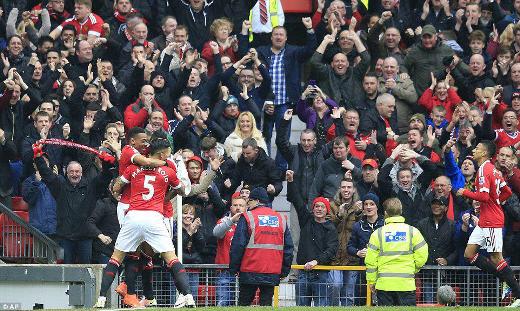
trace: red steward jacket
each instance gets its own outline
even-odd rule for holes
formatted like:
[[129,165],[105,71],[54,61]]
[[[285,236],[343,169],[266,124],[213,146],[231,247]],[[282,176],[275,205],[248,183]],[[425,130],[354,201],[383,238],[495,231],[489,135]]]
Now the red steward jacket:
[[247,212],[244,215],[249,228],[250,236],[249,242],[246,247],[240,269],[241,272],[246,272],[272,274],[281,274],[282,269],[285,227],[286,229],[285,220],[279,213],[274,211],[270,208],[264,207],[259,207]]

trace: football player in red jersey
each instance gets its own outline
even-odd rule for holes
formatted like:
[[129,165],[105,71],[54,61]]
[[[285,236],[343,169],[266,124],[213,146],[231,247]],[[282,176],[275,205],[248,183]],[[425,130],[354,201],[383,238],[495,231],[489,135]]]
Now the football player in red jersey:
[[[507,283],[512,290],[513,295],[517,298],[511,306],[520,307],[520,287],[511,269],[503,258],[502,253],[503,239],[502,232],[504,225],[504,215],[501,204],[511,196],[512,192],[506,183],[502,175],[491,162],[491,158],[495,155],[496,147],[494,143],[490,141],[481,141],[473,151],[473,157],[479,166],[475,184],[476,191],[472,192],[466,189],[462,188],[457,191],[457,194],[480,202],[480,215],[478,224],[470,235],[464,255],[467,260],[472,264],[489,273],[492,273],[502,281]],[[480,248],[485,248],[490,255],[491,261],[478,253]]]
[[[148,153],[149,139],[148,135],[145,130],[139,127],[134,127],[129,130],[127,134],[128,141],[128,145],[123,147],[119,161],[119,175],[123,175],[126,169],[132,164],[140,166],[154,167],[158,167],[166,165],[166,161],[147,157]],[[154,267],[150,256],[153,256],[153,251],[146,252],[140,251],[131,254],[127,254],[125,261],[125,280],[116,288],[116,292],[121,295],[124,299],[128,291],[127,286],[130,287],[130,293],[135,287],[135,280],[137,275],[137,271],[142,271],[142,281],[144,293],[148,301],[152,301],[153,292],[151,288],[151,269]],[[123,224],[125,215],[130,205],[130,186],[125,186],[123,190],[117,206],[117,213],[119,224]]]
[[[114,252],[104,270],[100,293],[96,307],[104,307],[106,300],[106,294],[126,253],[136,251],[138,246],[143,242],[147,242],[155,251],[160,253],[167,264],[167,268],[175,280],[176,287],[181,294],[177,298],[174,308],[187,307],[194,307],[195,303],[190,291],[187,275],[183,266],[176,257],[174,246],[164,222],[163,212],[164,202],[167,193],[172,188],[177,191],[183,191],[182,186],[177,177],[174,169],[164,166],[154,168],[140,167],[131,164],[120,178],[115,182],[113,190],[116,195],[121,192],[125,184],[130,183],[131,188],[130,207],[116,242]],[[165,161],[171,154],[170,142],[164,138],[154,138],[150,144],[150,158]],[[135,306],[139,305],[136,295],[129,295],[125,296],[133,300],[130,305]]]

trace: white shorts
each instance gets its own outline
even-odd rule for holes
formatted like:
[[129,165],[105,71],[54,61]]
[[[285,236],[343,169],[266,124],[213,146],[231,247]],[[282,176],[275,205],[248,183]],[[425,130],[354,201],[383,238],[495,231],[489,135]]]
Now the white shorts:
[[126,214],[124,222],[116,241],[115,245],[115,249],[125,252],[134,252],[142,242],[146,242],[152,247],[155,252],[160,253],[172,251],[175,251],[170,234],[165,223],[163,215],[155,211],[151,211],[131,210]]
[[502,252],[503,245],[502,228],[482,228],[477,225],[469,237],[468,244],[475,244],[486,250],[488,252]]
[[170,235],[170,239],[173,239],[173,226],[175,219],[174,221],[173,217],[167,218],[165,216],[164,221],[164,222],[167,227],[167,229]]
[[118,202],[117,209],[117,213],[118,221],[120,225],[120,227],[122,227],[127,210],[129,209],[130,205],[126,203]]

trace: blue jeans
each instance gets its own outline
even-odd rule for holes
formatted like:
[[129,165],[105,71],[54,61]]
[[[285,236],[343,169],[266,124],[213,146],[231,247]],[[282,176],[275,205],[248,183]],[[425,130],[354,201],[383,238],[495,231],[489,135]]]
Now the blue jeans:
[[236,277],[230,274],[228,270],[222,270],[218,276],[216,283],[216,290],[217,306],[235,306],[235,295],[236,281]]
[[[264,114],[265,117],[262,131],[268,148],[268,153],[271,157],[271,141],[273,132],[273,128],[276,126],[277,135],[279,135],[279,126],[284,114],[287,109],[287,105],[284,104],[280,105],[276,105],[274,113],[271,117]],[[278,168],[284,172],[287,168],[287,162],[278,150],[275,158],[275,162]],[[288,132],[290,133],[290,126],[289,124]]]
[[423,303],[435,303],[434,298],[436,295],[436,291],[434,288],[434,284],[430,281],[423,281],[422,285],[423,289]]
[[314,306],[328,306],[328,288],[327,284],[328,278],[328,271],[299,271],[296,286],[296,304],[299,306],[311,306],[311,302],[314,301]]
[[64,264],[76,264],[74,263],[83,264],[90,264],[92,261],[92,239],[76,240],[69,240],[63,239],[59,241],[59,245],[64,249]]
[[[195,301],[197,301],[199,284],[199,272],[190,271],[186,271],[188,277],[191,294],[192,294]],[[175,288],[173,277],[169,274],[168,274],[171,280],[170,287],[170,297],[172,306],[175,303],[176,299],[175,300],[176,294],[176,286]]]
[[328,275],[329,279],[328,283],[331,284],[331,288],[329,297],[331,306],[353,306],[355,297],[355,290],[358,278],[358,271],[345,271],[331,270]]

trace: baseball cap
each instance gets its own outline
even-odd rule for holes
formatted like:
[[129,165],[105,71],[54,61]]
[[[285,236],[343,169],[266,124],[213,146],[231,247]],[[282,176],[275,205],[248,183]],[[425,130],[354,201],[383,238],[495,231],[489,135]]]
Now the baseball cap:
[[436,34],[437,34],[437,32],[434,26],[430,24],[426,25],[422,28],[421,36],[425,35],[429,35],[432,36]]
[[431,202],[431,204],[437,203],[444,206],[448,206],[448,199],[446,197],[440,196],[442,197],[438,197],[436,198],[434,197]]
[[516,98],[519,97],[520,99],[520,92],[513,92],[512,97],[512,98]]
[[362,167],[365,167],[363,166],[368,165],[375,169],[379,168],[378,167],[378,164],[376,160],[372,159],[364,159],[362,163]]

